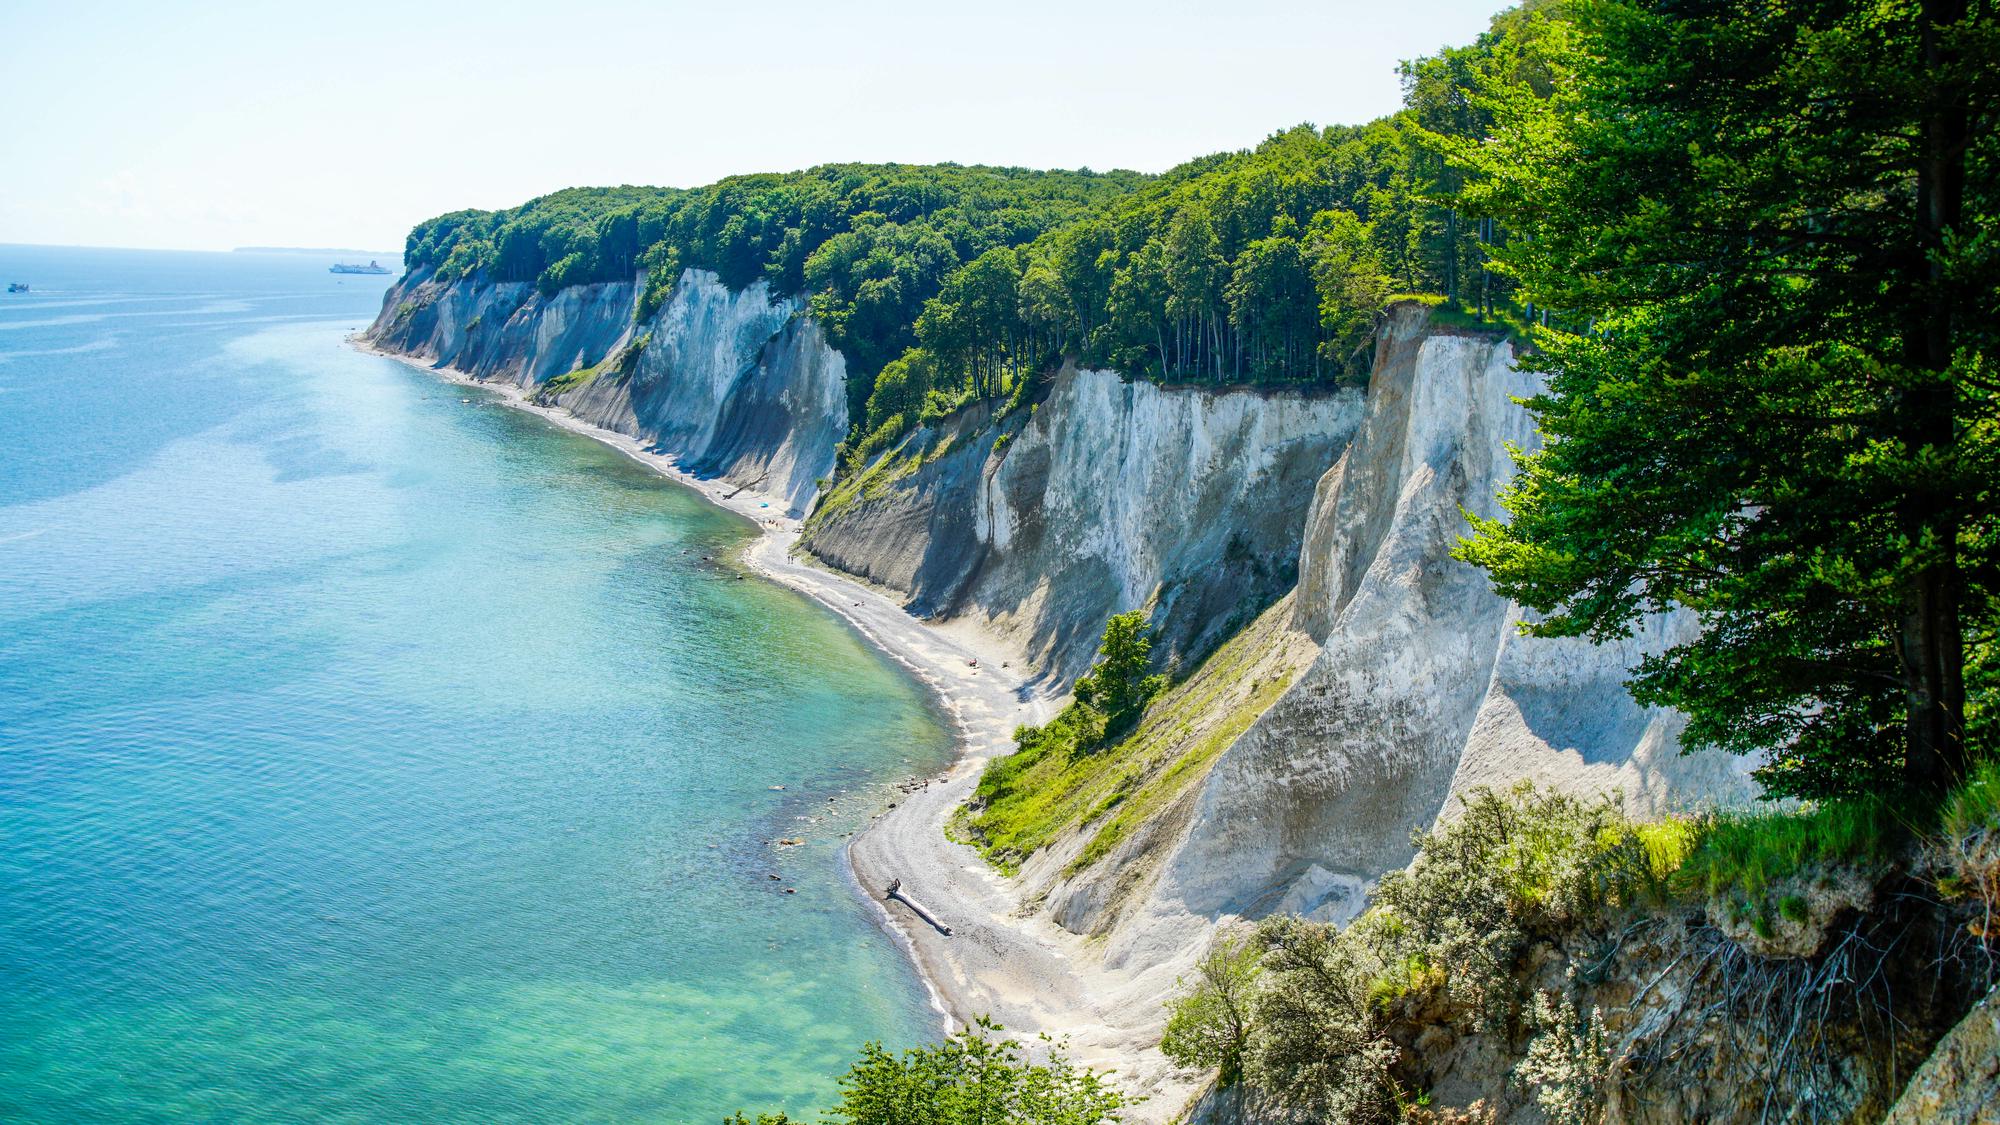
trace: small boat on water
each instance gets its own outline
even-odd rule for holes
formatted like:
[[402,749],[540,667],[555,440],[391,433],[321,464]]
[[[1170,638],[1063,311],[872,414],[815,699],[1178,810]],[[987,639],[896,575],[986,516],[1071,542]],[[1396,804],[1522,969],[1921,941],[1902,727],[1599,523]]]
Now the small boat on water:
[[8,285],[7,292],[12,293],[25,293],[30,292],[30,287],[27,283],[15,282]]
[[337,263],[330,267],[329,272],[336,274],[361,274],[384,275],[391,272],[388,268],[380,266],[376,260],[370,260],[365,266],[345,263]]

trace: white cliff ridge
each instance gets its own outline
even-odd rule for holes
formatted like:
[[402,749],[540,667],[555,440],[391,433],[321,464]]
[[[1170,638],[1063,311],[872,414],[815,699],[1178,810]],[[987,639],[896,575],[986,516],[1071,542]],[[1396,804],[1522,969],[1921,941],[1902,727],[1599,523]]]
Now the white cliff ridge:
[[1060,691],[1090,664],[1106,618],[1126,610],[1147,609],[1164,656],[1190,663],[1213,648],[1291,586],[1312,483],[1345,445],[1361,417],[1360,393],[1164,388],[1106,371],[1065,369],[1031,416],[1014,418],[970,436],[947,429],[917,434],[900,455],[924,461],[915,471],[812,522],[804,544],[823,561],[905,593],[915,612],[970,622],[1001,637],[1045,674],[1043,683]]
[[[390,292],[368,338],[378,346],[481,380],[508,383],[528,391],[554,386],[553,403],[589,424],[640,439],[696,477],[719,478],[778,497],[788,515],[802,514],[833,467],[835,447],[847,430],[844,362],[793,299],[775,299],[761,281],[740,292],[729,290],[710,272],[688,269],[657,312],[636,323],[636,284],[574,286],[545,297],[526,284],[441,283],[420,272],[404,279]],[[642,342],[628,370],[608,371],[625,347]],[[559,377],[594,368],[596,374],[565,387]]]
[[[1650,621],[1629,641],[1606,645],[1519,636],[1524,610],[1493,593],[1483,573],[1450,557],[1466,526],[1462,511],[1496,514],[1496,495],[1515,472],[1507,443],[1531,449],[1538,441],[1527,412],[1513,400],[1538,391],[1537,377],[1518,371],[1506,340],[1427,333],[1418,310],[1403,310],[1384,334],[1360,431],[1317,487],[1304,538],[1294,624],[1317,645],[1317,654],[1281,697],[1219,758],[1202,784],[1184,832],[1145,865],[1154,881],[1144,901],[1108,927],[1107,963],[1138,966],[1185,955],[1216,922],[1285,910],[1341,922],[1360,912],[1371,881],[1411,859],[1411,834],[1451,814],[1455,796],[1480,785],[1502,787],[1524,778],[1578,794],[1621,792],[1635,813],[1747,799],[1754,793],[1743,761],[1719,754],[1679,755],[1680,715],[1637,705],[1622,687],[1628,668],[1693,623],[1680,614]],[[1093,879],[1133,878],[1133,858],[1113,855]],[[1077,924],[1105,929],[1108,919],[1083,918]]]

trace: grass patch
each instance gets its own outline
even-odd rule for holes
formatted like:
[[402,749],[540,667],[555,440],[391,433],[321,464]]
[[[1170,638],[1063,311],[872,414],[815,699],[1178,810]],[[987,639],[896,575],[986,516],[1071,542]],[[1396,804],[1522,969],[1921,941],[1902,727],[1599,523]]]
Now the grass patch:
[[1521,340],[1528,340],[1531,336],[1524,309],[1503,304],[1494,308],[1489,315],[1483,316],[1475,310],[1450,301],[1441,294],[1429,293],[1404,292],[1391,294],[1386,299],[1386,304],[1415,303],[1427,306],[1429,326],[1472,332],[1512,335]]
[[1983,904],[1983,916],[1968,924],[1970,931],[1984,940],[2000,939],[2000,762],[1987,761],[1978,766],[1945,804],[1934,852],[1940,863],[1939,890],[1949,898],[1971,898]]
[[1035,732],[1017,732],[1017,752],[991,761],[981,780],[976,805],[959,810],[956,831],[1004,873],[1015,873],[1022,861],[1070,830],[1098,826],[1068,870],[1073,872],[1092,865],[1199,782],[1216,759],[1290,684],[1292,671],[1254,679],[1276,629],[1262,621],[1239,634],[1207,658],[1191,676],[1154,698],[1129,731],[1098,744],[1096,731],[1059,718]]
[[1913,839],[1908,820],[1900,808],[1888,801],[1873,799],[1828,804],[1794,810],[1710,813],[1690,822],[1696,842],[1674,877],[1682,893],[1703,899],[1757,902],[1774,886],[1813,869],[1878,866],[1888,862]]
[[551,402],[570,392],[580,389],[594,381],[605,365],[600,364],[579,368],[546,380],[535,392],[536,401]]
[[2000,829],[2000,761],[1990,761],[1977,766],[1945,805],[1941,819],[1941,830],[1948,837],[1968,837]]
[[[1136,784],[1137,774],[1127,776],[1135,782],[1129,791],[1095,809],[1089,821],[1116,812],[1096,832],[1067,869],[1072,874],[1094,864],[1121,843],[1134,829],[1146,823],[1200,779],[1219,756],[1290,686],[1290,675],[1261,683],[1221,721],[1177,756],[1155,752],[1142,754],[1142,760],[1149,762],[1172,758],[1166,768],[1144,784]],[[1163,726],[1183,736],[1190,729],[1184,715],[1189,700],[1182,700],[1180,706],[1165,709]],[[1209,700],[1215,693],[1202,693]]]
[[552,403],[564,395],[588,385],[601,375],[608,373],[620,379],[630,376],[640,355],[651,343],[651,334],[648,333],[629,342],[615,354],[607,357],[596,364],[575,369],[543,382],[532,394],[536,402]]
[[808,533],[839,513],[857,503],[882,498],[896,484],[914,473],[927,462],[921,443],[925,432],[917,431],[891,446],[888,450],[856,471],[848,472],[835,481],[830,489],[824,491],[805,527]]

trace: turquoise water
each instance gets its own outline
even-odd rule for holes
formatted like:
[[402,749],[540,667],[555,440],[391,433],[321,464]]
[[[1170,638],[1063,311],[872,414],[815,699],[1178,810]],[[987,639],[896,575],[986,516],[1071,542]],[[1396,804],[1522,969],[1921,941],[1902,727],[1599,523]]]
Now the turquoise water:
[[34,292],[0,300],[0,1120],[712,1121],[738,1108],[806,1110],[824,1104],[863,1039],[911,1043],[934,1030],[922,991],[846,884],[838,848],[882,804],[881,784],[942,761],[948,737],[919,690],[820,608],[734,568],[746,527],[605,448],[341,341],[373,315],[387,279],[330,276],[319,258],[0,248],[0,281],[28,280]]

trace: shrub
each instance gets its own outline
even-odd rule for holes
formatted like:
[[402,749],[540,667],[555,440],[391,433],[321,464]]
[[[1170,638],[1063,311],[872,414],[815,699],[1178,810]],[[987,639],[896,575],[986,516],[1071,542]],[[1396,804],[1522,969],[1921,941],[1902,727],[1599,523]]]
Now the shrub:
[[1260,950],[1247,936],[1220,935],[1196,966],[1197,976],[1194,984],[1168,1004],[1170,1014],[1161,1044],[1162,1053],[1177,1065],[1189,1069],[1217,1069],[1219,1086],[1233,1086],[1240,1078],[1251,1025],[1251,1004],[1260,967]]
[[1527,1012],[1528,1024],[1538,1031],[1513,1073],[1516,1080],[1531,1088],[1550,1125],[1595,1125],[1603,1119],[1609,1055],[1604,1031],[1593,1010],[1581,1016],[1568,998],[1553,998],[1546,992],[1536,992]]
[[[988,858],[1008,871],[1043,842],[1039,834],[1053,827],[1037,817],[1018,815],[1043,796],[1016,784],[1036,764],[1053,753],[1068,756],[1090,754],[1135,723],[1148,701],[1165,687],[1164,676],[1146,674],[1150,656],[1150,637],[1143,613],[1136,611],[1111,617],[1102,638],[1099,663],[1077,681],[1074,701],[1041,727],[1021,726],[1014,731],[1015,752],[989,761],[974,792],[979,814],[960,819]],[[1012,832],[1001,825],[1017,826]]]
[[1398,1050],[1386,1034],[1378,1010],[1368,1003],[1369,986],[1380,970],[1367,944],[1325,925],[1290,917],[1273,917],[1258,927],[1258,940],[1263,946],[1263,978],[1253,1006],[1254,1022],[1245,1057],[1245,1077],[1252,1088],[1284,1115],[1368,1125],[1395,1120],[1399,1098],[1391,1070]]
[[1555,926],[1593,920],[1631,896],[1617,870],[1633,861],[1623,843],[1634,838],[1629,824],[1609,798],[1588,802],[1523,783],[1504,794],[1482,788],[1467,796],[1457,818],[1416,838],[1417,856],[1407,869],[1387,874],[1378,885],[1371,914],[1354,928],[1359,938],[1381,946],[1377,959],[1386,964],[1407,964],[1412,957],[1441,970],[1435,978],[1448,1005],[1471,1014],[1476,1027],[1503,1021],[1515,1000],[1509,977],[1530,925]]
[[995,1039],[1001,1028],[983,1019],[938,1044],[910,1049],[897,1057],[871,1041],[841,1081],[841,1100],[827,1115],[829,1121],[858,1125],[1092,1125],[1116,1121],[1126,1099],[1094,1071],[1077,1067],[1059,1051],[1053,1051],[1045,1065],[1026,1062],[1019,1041]]
[[[1790,943],[1832,901],[1858,887],[1871,894],[1875,878],[1906,853],[1916,831],[1907,808],[1877,798],[1759,812],[1728,811],[1634,823],[1608,798],[1580,800],[1522,783],[1507,792],[1474,791],[1454,816],[1415,838],[1416,854],[1409,866],[1381,878],[1368,909],[1343,930],[1289,916],[1266,919],[1256,931],[1261,954],[1255,965],[1238,965],[1214,950],[1172,1008],[1173,1057],[1183,1065],[1224,1065],[1232,1034],[1214,981],[1218,974],[1249,997],[1250,1021],[1241,1054],[1245,1096],[1266,1104],[1282,1119],[1376,1122],[1411,1116],[1400,1044],[1416,1043],[1428,1027],[1533,1036],[1514,1078],[1531,1089],[1549,1120],[1576,1125],[1599,1120],[1607,1071],[1606,1035],[1595,1013],[1554,994],[1529,994],[1525,980],[1531,939],[1602,941],[1607,946],[1642,914],[1705,906],[1710,923],[1755,955],[1760,941]],[[1986,907],[1970,928],[1987,941],[2000,935],[2000,762],[1979,766],[1934,816],[1941,890],[1977,897]],[[1778,951],[1762,957],[1807,957],[1808,953]]]
[[615,376],[622,379],[629,377],[637,365],[639,358],[652,342],[652,332],[647,332],[628,342],[620,351],[613,360],[610,367]]
[[899,413],[890,416],[850,448],[843,451],[841,461],[849,473],[857,472],[873,460],[876,455],[896,442],[909,429],[905,417]]

